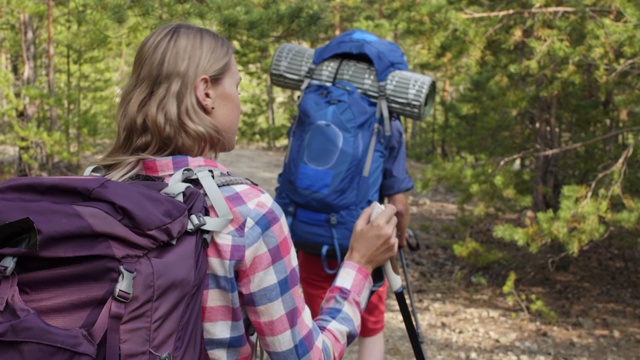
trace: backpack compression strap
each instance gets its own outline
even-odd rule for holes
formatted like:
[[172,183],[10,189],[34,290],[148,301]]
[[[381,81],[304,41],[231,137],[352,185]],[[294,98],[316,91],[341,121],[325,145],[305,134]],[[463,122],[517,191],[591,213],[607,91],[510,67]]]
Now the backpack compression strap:
[[387,137],[391,135],[391,130],[390,117],[388,108],[388,104],[386,96],[386,81],[384,81],[379,83],[378,90],[378,95],[376,111],[376,117],[380,117],[382,115],[384,123],[384,130]]

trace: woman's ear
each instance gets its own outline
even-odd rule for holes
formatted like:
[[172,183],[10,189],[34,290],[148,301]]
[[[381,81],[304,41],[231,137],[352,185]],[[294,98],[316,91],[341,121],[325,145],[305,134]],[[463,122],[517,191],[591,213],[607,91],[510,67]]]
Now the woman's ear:
[[214,108],[213,99],[213,88],[211,80],[208,76],[202,75],[196,81],[194,90],[196,98],[205,113],[208,114],[212,112]]

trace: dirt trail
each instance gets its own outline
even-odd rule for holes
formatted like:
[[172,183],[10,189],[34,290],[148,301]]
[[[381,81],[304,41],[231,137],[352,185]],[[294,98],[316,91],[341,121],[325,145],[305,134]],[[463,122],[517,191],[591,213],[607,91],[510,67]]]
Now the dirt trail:
[[[421,250],[406,253],[415,302],[425,341],[424,347],[428,359],[611,359],[640,360],[640,294],[637,286],[640,273],[640,256],[636,259],[633,282],[599,283],[571,272],[549,275],[549,284],[555,284],[555,292],[533,287],[528,289],[551,300],[556,295],[557,302],[549,301],[548,305],[559,312],[559,319],[553,325],[528,317],[517,304],[508,304],[497,286],[475,286],[458,281],[464,271],[461,264],[439,239],[446,238],[450,226],[454,225],[456,207],[446,194],[431,193],[427,196],[413,192],[410,198],[412,225],[420,240]],[[257,149],[239,148],[230,153],[220,155],[220,162],[237,175],[252,179],[273,195],[284,153]],[[389,293],[387,297],[388,310],[385,319],[386,359],[413,359],[413,354],[394,295]],[[348,350],[345,360],[356,359],[357,343]],[[589,259],[575,264],[576,271],[590,268]],[[616,269],[611,266],[602,271],[604,276],[615,276],[605,273]],[[413,164],[410,168],[418,174],[420,164]],[[607,294],[599,287],[607,287]]]

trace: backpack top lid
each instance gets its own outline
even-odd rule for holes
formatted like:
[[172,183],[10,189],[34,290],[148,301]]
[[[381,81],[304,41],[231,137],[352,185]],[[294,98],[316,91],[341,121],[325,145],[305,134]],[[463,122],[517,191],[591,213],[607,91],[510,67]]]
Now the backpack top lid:
[[379,82],[384,82],[391,72],[399,70],[409,71],[404,53],[398,45],[390,41],[382,39],[372,33],[359,29],[355,29],[342,33],[325,45],[316,49],[314,53],[313,64],[317,65],[330,58],[342,54],[349,54],[354,55],[365,54],[370,58],[376,71],[377,77]]

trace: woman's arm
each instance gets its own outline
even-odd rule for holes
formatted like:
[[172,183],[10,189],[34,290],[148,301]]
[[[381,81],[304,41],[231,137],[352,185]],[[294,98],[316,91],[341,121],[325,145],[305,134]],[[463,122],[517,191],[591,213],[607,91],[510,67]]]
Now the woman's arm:
[[[360,317],[371,287],[370,269],[393,255],[397,242],[390,238],[395,228],[394,208],[375,223],[367,224],[371,209],[367,209],[354,228],[355,244],[367,242],[366,246],[357,246],[355,251],[350,250],[338,274],[333,286],[328,290],[320,315],[314,320],[305,304],[300,283],[297,259],[284,215],[269,195],[265,194],[256,204],[247,222],[245,263],[238,275],[238,286],[243,298],[246,312],[258,334],[261,344],[272,359],[338,359],[344,354],[347,344],[357,338],[360,325]],[[381,242],[374,254],[370,251],[371,240]]]

